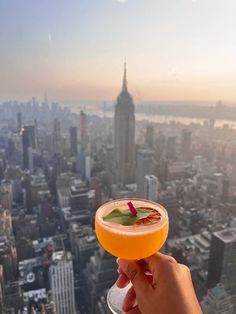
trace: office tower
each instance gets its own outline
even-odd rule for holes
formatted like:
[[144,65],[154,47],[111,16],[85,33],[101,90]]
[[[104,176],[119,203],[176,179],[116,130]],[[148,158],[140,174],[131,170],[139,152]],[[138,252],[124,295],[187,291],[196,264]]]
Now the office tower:
[[85,268],[86,264],[94,253],[95,251],[98,247],[98,243],[96,239],[95,231],[93,229],[90,225],[82,225],[78,223],[72,222],[74,223],[70,223],[69,230],[71,245],[71,249],[74,256],[75,257],[74,262],[75,267],[80,271]]
[[6,313],[7,314],[19,313],[21,308],[23,307],[23,292],[20,286],[18,281],[11,281],[4,285],[4,294],[3,299],[4,297],[4,314]]
[[21,130],[22,126],[22,116],[21,112],[18,112],[17,115],[17,128],[18,132]]
[[225,289],[223,284],[219,283],[213,288],[209,289],[207,294],[203,299],[201,303],[201,306],[204,314],[223,314],[221,313],[227,314],[231,314],[235,313],[234,311],[234,307],[232,303],[230,295],[229,295]]
[[28,151],[28,168],[31,173],[33,172],[34,168],[33,152],[32,148],[33,147],[29,146]]
[[150,150],[146,150],[142,149],[143,150],[139,150],[137,154],[137,172],[136,170],[137,176],[136,180],[137,182],[137,196],[141,198],[144,198],[145,196],[145,191],[144,186],[145,176],[153,173],[155,165],[154,158],[153,159],[154,152]]
[[85,156],[85,179],[88,180],[90,179],[91,175],[91,159],[89,155]]
[[11,182],[6,180],[2,180],[2,182],[0,184],[0,203],[4,209],[12,210],[13,197],[12,186]]
[[158,194],[158,203],[162,204],[166,209],[168,213],[169,219],[169,226],[170,224],[169,233],[169,237],[176,236],[177,233],[179,229],[178,224],[177,214],[179,209],[180,205],[176,196],[176,194],[171,188],[167,188],[167,190],[162,192],[159,196]]
[[10,159],[10,161],[13,157],[15,153],[16,148],[15,145],[14,141],[10,138],[8,138],[7,145],[7,159]]
[[68,252],[60,251],[58,252],[54,252],[52,258],[52,263],[49,269],[49,276],[50,288],[52,292],[52,300],[54,301],[57,313],[58,314],[76,314],[75,304],[74,287],[74,283],[73,264],[71,254]]
[[70,199],[70,204],[72,213],[84,213],[88,212],[89,206],[89,190],[85,184],[81,181],[79,180],[75,180],[74,184],[71,185],[70,190],[70,195],[69,193]]
[[77,127],[70,127],[70,145],[71,155],[75,157],[76,157],[78,153],[77,142],[78,144],[77,135]]
[[82,150],[86,150],[88,142],[87,127],[87,117],[83,110],[81,110],[80,113],[80,132],[81,140]]
[[189,129],[184,129],[182,130],[181,145],[181,151],[183,160],[188,161],[191,159],[191,135],[192,137],[191,131],[187,130]]
[[236,271],[235,273],[236,265],[236,228],[231,228],[216,232],[215,231],[212,235],[209,263],[208,266],[208,273],[207,284],[208,288],[212,288],[218,283],[223,283],[226,290],[232,292],[236,293]]
[[60,144],[61,136],[61,130],[60,121],[58,119],[54,119],[53,128],[53,153],[55,154],[59,154],[61,151],[61,142]]
[[114,147],[115,169],[116,182],[119,184],[123,184],[132,183],[134,180],[135,154],[135,123],[134,106],[132,98],[128,91],[127,87],[126,70],[126,63],[124,69],[124,73],[122,89],[117,99],[117,102],[115,106],[114,131]]
[[36,119],[34,121],[35,135],[35,149],[38,153],[39,150],[38,139],[38,123]]
[[33,166],[33,156],[32,149],[36,149],[36,145],[35,128],[34,126],[25,126],[22,130],[22,139],[23,157],[23,168],[26,169],[32,170]]
[[31,145],[32,149],[36,149],[36,138],[35,125],[30,125],[28,126],[24,126],[24,130],[28,133],[30,142],[30,147]]
[[6,281],[15,279],[15,275],[17,263],[17,257],[14,240],[13,236],[12,223],[12,219],[10,211],[5,209],[4,208],[0,206],[0,257],[1,265],[3,266],[3,270],[4,280]]
[[95,313],[96,304],[102,295],[104,294],[105,290],[109,289],[114,283],[114,281],[117,277],[116,271],[115,258],[106,252],[104,250],[101,246],[98,251],[96,250],[93,256],[91,256],[89,261],[86,266],[86,268],[83,272],[84,283],[81,297],[81,301],[85,302],[85,307],[86,305],[88,311],[85,313]]
[[149,200],[156,201],[157,201],[158,189],[159,182],[158,181],[157,177],[153,175],[146,175],[144,179],[144,198]]
[[33,207],[32,199],[31,182],[31,177],[29,172],[26,172],[24,177],[22,181],[23,192],[23,196],[24,206],[26,207],[27,211],[29,214],[32,213]]
[[170,138],[169,136],[167,140],[166,151],[166,158],[170,160],[176,160],[176,137],[172,136]]
[[23,155],[23,169],[29,169],[29,154],[28,150],[30,146],[30,138],[29,134],[25,128],[24,128],[22,132],[22,139]]
[[147,125],[146,130],[145,138],[145,142],[146,146],[150,149],[153,149],[154,145],[154,129],[152,125]]

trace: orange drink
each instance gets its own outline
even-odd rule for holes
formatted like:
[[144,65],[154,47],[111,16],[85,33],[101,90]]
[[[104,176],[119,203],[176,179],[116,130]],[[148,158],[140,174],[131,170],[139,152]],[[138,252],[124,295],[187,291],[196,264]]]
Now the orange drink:
[[[114,200],[102,205],[96,212],[95,223],[96,234],[100,243],[106,251],[113,255],[124,259],[137,260],[150,256],[159,250],[165,242],[167,237],[169,224],[168,221],[168,215],[164,207],[154,202],[140,199],[121,199],[119,200]],[[122,224],[119,219],[106,219],[109,217],[118,213],[118,215],[128,215],[129,206],[127,204],[131,201],[134,207],[138,209],[138,216],[136,217],[130,213],[131,217],[128,217],[128,221]]]

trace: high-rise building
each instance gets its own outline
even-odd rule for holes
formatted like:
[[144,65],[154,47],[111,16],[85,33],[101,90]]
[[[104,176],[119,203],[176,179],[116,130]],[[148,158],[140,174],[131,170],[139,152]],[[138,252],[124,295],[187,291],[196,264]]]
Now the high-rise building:
[[87,308],[86,313],[95,313],[96,304],[105,291],[110,288],[113,284],[116,277],[117,277],[115,263],[115,258],[106,252],[104,250],[101,246],[98,251],[97,249],[92,257],[90,257],[90,261],[88,262],[84,271],[83,272],[84,284],[81,298]]
[[61,136],[61,130],[60,121],[58,119],[54,119],[53,130],[53,150],[54,154],[57,154],[61,152],[60,142]]
[[119,184],[123,184],[132,183],[134,180],[135,156],[135,123],[134,106],[132,98],[128,91],[127,87],[126,70],[126,65],[125,63],[124,71],[123,84],[122,89],[117,99],[117,102],[115,107],[114,130],[114,147],[115,169],[116,182]]
[[85,150],[86,150],[88,142],[87,127],[87,117],[84,111],[82,109],[80,112],[80,128],[81,144],[83,152]]
[[73,156],[77,156],[78,152],[78,148],[77,145],[78,147],[77,131],[77,127],[70,127],[70,145],[71,155]]
[[23,192],[23,197],[24,205],[26,208],[28,213],[32,213],[33,206],[32,199],[31,182],[31,177],[29,172],[26,172],[24,177],[23,178],[22,182]]
[[76,212],[87,211],[89,207],[89,199],[88,195],[89,191],[88,187],[83,182],[79,180],[75,180],[74,184],[70,186],[70,204],[72,212]]
[[17,115],[17,127],[18,131],[20,131],[22,127],[22,116],[21,112],[18,112]]
[[73,264],[71,254],[68,252],[60,251],[53,253],[52,263],[49,269],[49,274],[50,288],[52,292],[52,300],[54,301],[57,313],[58,314],[76,314],[75,304],[74,287],[74,283]]
[[223,283],[226,290],[231,292],[236,292],[236,271],[235,273],[236,265],[236,228],[231,228],[213,233],[212,238],[209,263],[208,266],[208,275],[207,282],[208,288],[212,288],[218,283]]
[[192,137],[191,131],[187,129],[183,129],[182,131],[181,146],[181,151],[183,160],[187,161],[190,160],[191,156],[191,135]]
[[35,126],[29,125],[31,126],[24,126],[24,128],[22,130],[22,137],[23,157],[23,167],[24,169],[28,169],[32,171],[33,165],[33,160],[32,149],[36,150],[36,141]]
[[23,168],[25,169],[29,169],[29,152],[30,142],[30,138],[29,134],[25,128],[24,128],[22,132],[22,139],[23,155]]
[[153,174],[154,169],[155,165],[153,157],[154,156],[154,152],[150,150],[142,149],[138,151],[137,156],[137,176],[136,181],[137,179],[137,196],[141,198],[144,198],[145,196],[145,191],[144,187],[145,183],[145,176],[152,174]]
[[11,182],[6,180],[2,180],[2,182],[0,184],[0,203],[4,209],[12,210],[13,196],[12,188],[12,184]]
[[153,175],[146,175],[144,179],[144,198],[149,200],[156,201],[157,201],[158,189],[159,182],[157,177]]
[[38,135],[38,122],[35,118],[34,122],[35,134],[35,148],[38,153],[39,150]]
[[160,195],[158,195],[158,201],[161,205],[165,207],[168,213],[169,219],[169,224],[170,226],[169,231],[169,236],[171,237],[177,234],[178,230],[178,222],[177,215],[180,205],[177,198],[176,194],[171,188],[167,188],[167,190],[166,191],[162,191]]
[[89,155],[85,156],[85,179],[88,180],[90,179],[91,175],[91,159]]
[[206,295],[201,303],[201,306],[204,314],[223,314],[221,313],[227,314],[231,314],[235,313],[234,311],[234,307],[232,303],[230,295],[229,295],[225,289],[223,284],[219,283],[213,288],[209,289],[207,295]]

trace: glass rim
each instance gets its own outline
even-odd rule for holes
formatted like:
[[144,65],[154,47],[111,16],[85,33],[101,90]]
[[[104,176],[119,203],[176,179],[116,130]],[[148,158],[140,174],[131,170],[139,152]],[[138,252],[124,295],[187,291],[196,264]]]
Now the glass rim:
[[[167,224],[169,220],[167,210],[160,204],[156,202],[149,200],[138,198],[123,198],[121,199],[115,199],[107,202],[103,204],[98,208],[96,212],[95,221],[102,227],[110,231],[111,232],[119,234],[124,234],[126,233],[130,235],[145,234],[151,233],[156,231],[162,228]],[[154,205],[154,209],[158,210],[159,208],[161,211],[161,219],[156,222],[150,223],[151,224],[137,225],[127,226],[115,223],[105,221],[102,219],[101,212],[105,208],[113,203],[117,202],[128,203],[129,201],[138,202],[144,202],[148,204],[148,203]],[[163,216],[164,213],[164,218]]]

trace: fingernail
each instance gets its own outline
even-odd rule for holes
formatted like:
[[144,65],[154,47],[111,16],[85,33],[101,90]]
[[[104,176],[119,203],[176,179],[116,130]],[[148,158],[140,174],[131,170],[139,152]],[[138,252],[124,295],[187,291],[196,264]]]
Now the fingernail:
[[129,262],[127,260],[119,259],[118,261],[118,265],[125,271],[127,269]]

